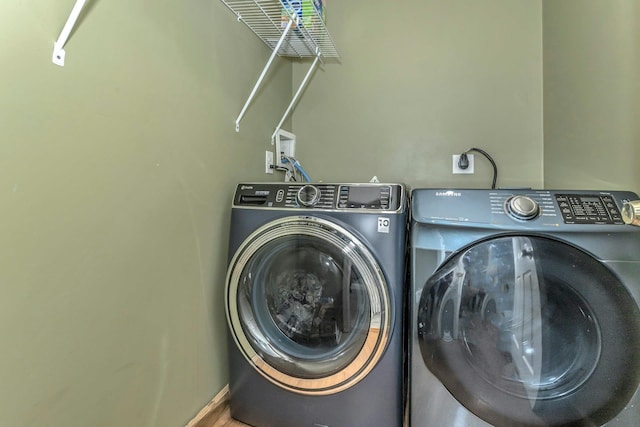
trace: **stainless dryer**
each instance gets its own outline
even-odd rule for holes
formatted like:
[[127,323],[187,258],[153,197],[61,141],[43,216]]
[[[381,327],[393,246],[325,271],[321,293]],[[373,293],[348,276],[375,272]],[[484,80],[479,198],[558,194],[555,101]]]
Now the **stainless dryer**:
[[624,201],[638,199],[634,193],[614,191],[532,191],[422,189],[412,192],[410,360],[410,425],[415,427],[558,426],[640,426],[640,228],[624,224],[619,211]]
[[251,183],[238,185],[233,201],[225,302],[229,329],[230,405],[232,417],[251,425],[262,427],[342,427],[401,426],[403,417],[403,308],[407,218],[405,186],[398,184],[335,184]]

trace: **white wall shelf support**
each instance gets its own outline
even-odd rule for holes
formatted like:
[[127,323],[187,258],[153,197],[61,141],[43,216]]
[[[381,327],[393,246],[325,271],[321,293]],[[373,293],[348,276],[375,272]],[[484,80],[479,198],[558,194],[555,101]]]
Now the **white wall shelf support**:
[[65,53],[64,47],[87,0],[77,0],[58,38],[54,44],[52,59],[53,63],[60,66],[64,66],[66,51]]
[[235,122],[236,128],[236,132],[239,132],[239,124],[245,113],[249,105],[253,99],[263,80],[271,66],[290,30],[293,25],[294,20],[289,20],[286,27],[283,32],[276,46],[266,64],[253,89],[250,94],[241,111]]
[[278,124],[272,136],[272,144],[274,144],[276,136],[281,129],[284,122],[288,117],[291,111],[296,104],[314,71],[316,69],[317,65],[320,60],[320,54],[318,51],[318,54],[314,60],[310,68],[306,74],[282,118]]

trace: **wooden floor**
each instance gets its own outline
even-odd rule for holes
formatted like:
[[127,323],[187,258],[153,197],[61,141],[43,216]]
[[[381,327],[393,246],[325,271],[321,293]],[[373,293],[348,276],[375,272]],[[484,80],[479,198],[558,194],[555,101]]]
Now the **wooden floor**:
[[185,427],[246,427],[248,426],[231,418],[229,408],[229,391],[228,386],[226,386],[195,416]]
[[[228,405],[225,405],[225,408],[219,418],[211,424],[210,427],[244,427],[248,426],[248,425],[235,420],[231,418]],[[201,427],[205,427],[204,425]]]

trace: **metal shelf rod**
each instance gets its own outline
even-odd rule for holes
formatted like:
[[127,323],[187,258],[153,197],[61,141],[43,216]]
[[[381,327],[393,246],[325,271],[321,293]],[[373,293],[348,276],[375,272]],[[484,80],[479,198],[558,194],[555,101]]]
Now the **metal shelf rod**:
[[286,38],[288,33],[292,26],[294,21],[293,20],[289,20],[286,27],[283,32],[278,42],[264,68],[248,98],[235,122],[236,126],[236,132],[239,132],[239,123],[243,117],[248,107],[256,93],[272,63],[274,59],[277,55],[279,51],[282,44]]
[[281,128],[284,122],[297,102],[303,90],[307,85],[310,78],[317,65],[320,60],[320,52],[318,51],[317,55],[314,60],[311,66],[300,85],[292,100],[279,123],[278,124],[272,136],[272,145],[275,141],[276,135]]

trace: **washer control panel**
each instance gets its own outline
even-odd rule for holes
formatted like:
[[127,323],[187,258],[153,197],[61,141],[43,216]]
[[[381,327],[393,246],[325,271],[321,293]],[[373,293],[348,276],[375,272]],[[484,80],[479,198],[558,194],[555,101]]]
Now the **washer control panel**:
[[385,184],[377,183],[355,184],[296,183],[250,183],[238,185],[234,196],[233,206],[237,207],[258,208],[295,208],[341,210],[394,211],[404,209],[406,203],[405,188],[403,184]]
[[392,194],[392,189],[390,185],[375,186],[363,185],[359,186],[345,185],[340,185],[339,190],[338,207],[346,209],[359,209],[382,210],[389,210],[391,206]]

